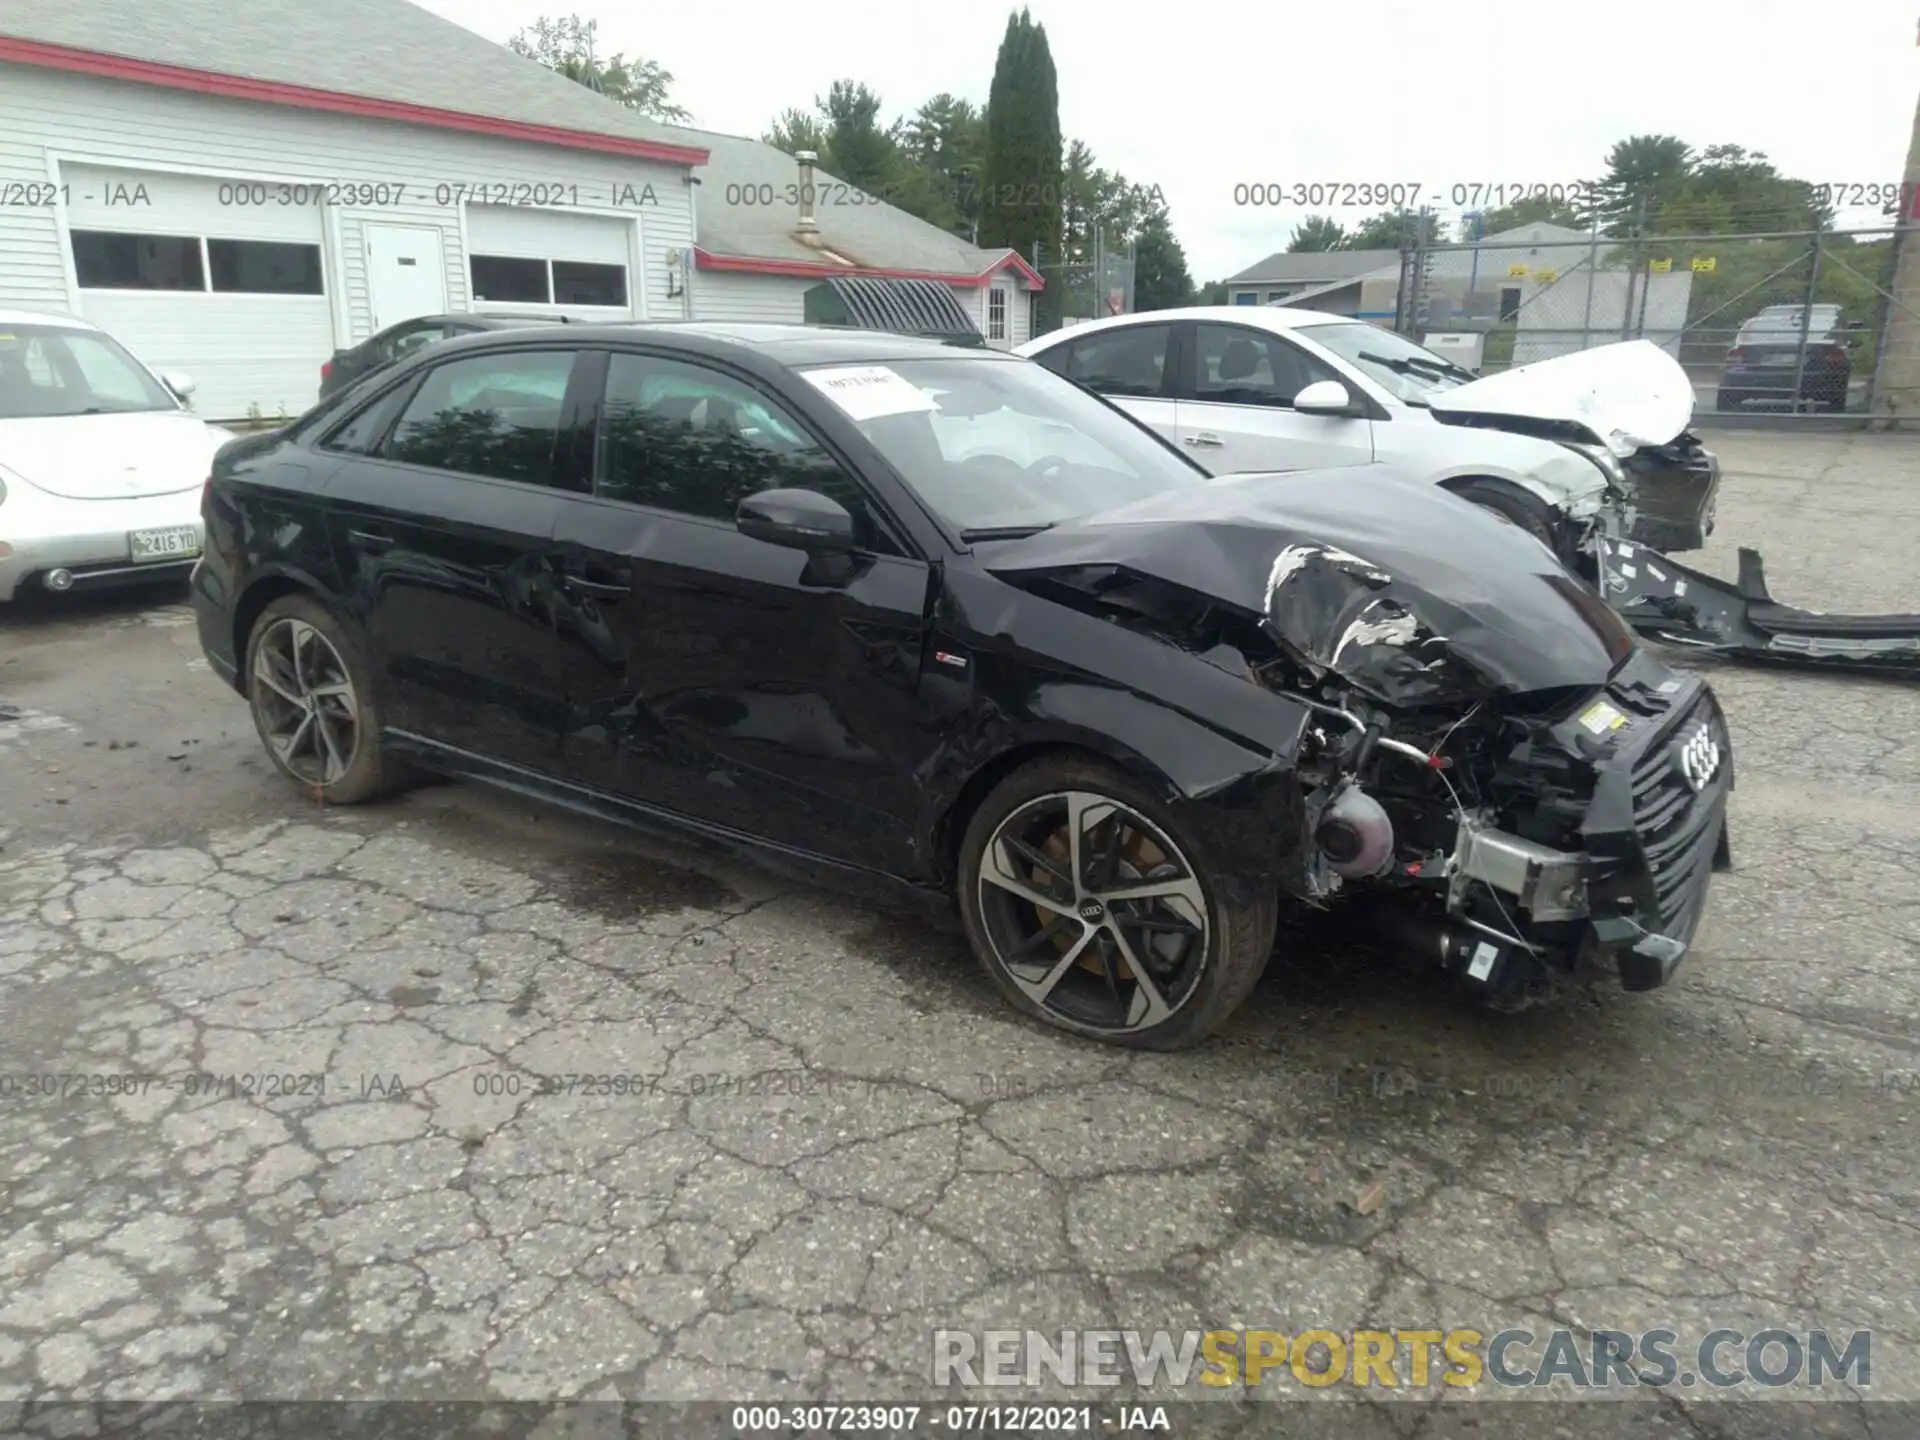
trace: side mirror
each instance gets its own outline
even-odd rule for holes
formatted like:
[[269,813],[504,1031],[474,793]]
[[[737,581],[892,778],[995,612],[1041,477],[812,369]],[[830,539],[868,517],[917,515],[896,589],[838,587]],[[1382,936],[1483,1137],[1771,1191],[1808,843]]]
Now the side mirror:
[[795,488],[779,488],[756,493],[741,500],[736,512],[736,527],[742,534],[773,544],[814,554],[847,554],[855,548],[854,522],[850,513],[837,502],[818,492]]
[[1330,415],[1348,415],[1352,413],[1353,403],[1351,394],[1343,384],[1332,379],[1311,383],[1298,392],[1293,401],[1294,411],[1305,414]]
[[195,385],[190,376],[180,371],[159,372],[159,378],[169,391],[184,403],[194,393]]

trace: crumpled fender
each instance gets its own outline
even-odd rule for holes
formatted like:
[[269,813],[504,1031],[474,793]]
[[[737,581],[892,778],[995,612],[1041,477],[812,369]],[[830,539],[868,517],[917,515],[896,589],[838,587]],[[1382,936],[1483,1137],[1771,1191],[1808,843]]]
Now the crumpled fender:
[[1780,604],[1770,595],[1760,554],[1746,547],[1739,550],[1739,579],[1731,583],[1678,564],[1665,554],[1627,540],[1602,538],[1597,541],[1603,594],[1613,608],[1644,637],[1679,647],[1699,649],[1759,663],[1879,673],[1920,678],[1920,614],[1830,615]]

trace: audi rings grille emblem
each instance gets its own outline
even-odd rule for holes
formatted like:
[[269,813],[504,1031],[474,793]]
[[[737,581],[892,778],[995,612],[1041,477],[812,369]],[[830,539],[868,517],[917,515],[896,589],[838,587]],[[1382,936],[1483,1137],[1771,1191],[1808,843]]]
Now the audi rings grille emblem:
[[1703,791],[1718,773],[1722,759],[1721,747],[1709,723],[1701,723],[1677,749],[1677,763],[1681,773],[1695,792]]

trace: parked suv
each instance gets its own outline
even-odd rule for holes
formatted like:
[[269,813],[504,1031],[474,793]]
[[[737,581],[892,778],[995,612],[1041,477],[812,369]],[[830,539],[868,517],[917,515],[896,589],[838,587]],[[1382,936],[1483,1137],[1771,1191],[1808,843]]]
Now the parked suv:
[[[1796,408],[1804,402],[1835,413],[1846,409],[1852,368],[1852,332],[1858,328],[1845,322],[1840,306],[1783,304],[1765,307],[1743,324],[1725,358],[1716,401],[1717,411],[1736,412],[1750,408]],[[1805,353],[1796,390],[1795,377],[1805,326]]]

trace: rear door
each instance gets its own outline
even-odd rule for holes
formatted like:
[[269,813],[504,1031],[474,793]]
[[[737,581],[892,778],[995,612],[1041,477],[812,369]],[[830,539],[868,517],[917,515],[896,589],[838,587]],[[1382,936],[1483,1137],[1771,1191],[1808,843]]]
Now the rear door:
[[1185,329],[1178,367],[1176,433],[1182,448],[1215,473],[1326,468],[1368,464],[1374,459],[1373,423],[1365,417],[1303,415],[1293,409],[1293,397],[1309,384],[1329,379],[1354,388],[1325,363],[1271,330],[1226,323],[1192,322]]
[[[1103,328],[1035,355],[1036,362],[1101,394],[1149,426],[1172,444],[1177,438],[1177,414],[1174,401],[1172,352],[1174,325],[1164,322],[1150,322]],[[1194,457],[1206,464],[1204,455]]]
[[370,636],[390,726],[489,758],[539,770],[557,769],[564,698],[552,618],[553,592],[550,547],[562,490],[576,473],[568,388],[579,356],[573,348],[529,346],[449,359],[378,400],[322,446],[347,457],[327,483],[330,538],[351,602]]
[[[787,407],[744,375],[666,355],[616,350],[605,358],[604,398],[593,450],[594,495],[564,499],[556,535],[559,636],[567,687],[566,766],[575,780],[720,827],[871,868],[899,868],[919,801],[911,758],[931,575],[839,458]],[[852,560],[823,561],[740,534],[733,521],[741,497],[776,486],[827,492],[854,513],[864,547]]]

